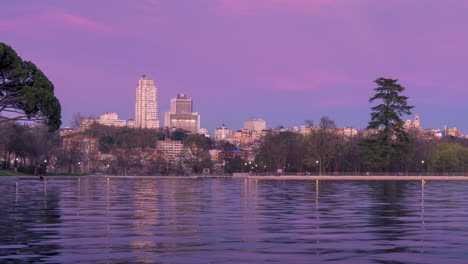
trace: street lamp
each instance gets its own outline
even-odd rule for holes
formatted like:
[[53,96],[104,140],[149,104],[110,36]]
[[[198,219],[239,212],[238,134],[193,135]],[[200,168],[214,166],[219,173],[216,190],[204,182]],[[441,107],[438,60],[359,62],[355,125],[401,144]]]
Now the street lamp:
[[18,163],[19,159],[17,158],[15,158],[14,167],[14,172],[16,173],[18,169]]
[[318,166],[319,174],[320,176],[321,174],[321,169],[319,165],[319,160],[316,160],[316,165]]
[[423,168],[424,170],[424,165],[425,161],[423,160],[421,160],[421,175],[424,173]]

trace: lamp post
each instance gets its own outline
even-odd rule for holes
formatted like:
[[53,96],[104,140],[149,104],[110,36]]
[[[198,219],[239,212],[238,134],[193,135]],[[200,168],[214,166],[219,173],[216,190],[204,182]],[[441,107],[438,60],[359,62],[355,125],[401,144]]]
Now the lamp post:
[[423,160],[421,160],[421,175],[424,173],[423,168],[424,170],[424,165],[425,161]]
[[18,169],[18,160],[20,159],[16,158],[15,157],[14,166],[14,172],[17,173]]
[[320,164],[319,160],[316,160],[316,164],[318,167],[319,175],[321,175],[321,171]]

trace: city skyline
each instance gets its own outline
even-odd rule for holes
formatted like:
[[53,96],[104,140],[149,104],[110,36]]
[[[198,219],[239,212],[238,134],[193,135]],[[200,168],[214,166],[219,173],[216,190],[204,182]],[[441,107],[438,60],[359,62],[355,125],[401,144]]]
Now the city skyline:
[[351,126],[362,129],[367,125],[371,104],[367,103],[375,85],[371,82],[380,76],[399,79],[415,108],[413,113],[421,113],[425,128],[459,127],[463,134],[468,134],[468,121],[464,116],[468,106],[463,100],[468,94],[465,84],[468,51],[464,48],[468,43],[468,36],[463,29],[468,4],[461,1],[426,1],[422,4],[405,1],[377,2],[371,0],[342,2],[333,0],[307,1],[300,0],[282,1],[239,1],[219,0],[177,3],[162,1],[113,1],[112,8],[105,8],[107,2],[82,1],[76,3],[48,0],[40,1],[3,1],[2,9],[10,11],[0,13],[0,33],[4,42],[12,46],[23,59],[34,61],[46,74],[56,86],[56,94],[63,106],[63,126],[70,125],[74,113],[98,115],[107,112],[117,112],[122,119],[134,119],[135,80],[144,73],[155,80],[159,89],[159,109],[161,113],[169,110],[169,100],[179,92],[187,92],[197,103],[197,111],[203,116],[202,127],[208,128],[210,132],[224,123],[232,129],[241,129],[244,121],[259,118],[266,120],[270,127],[301,125],[307,118],[317,122],[323,114],[335,120],[339,127]]

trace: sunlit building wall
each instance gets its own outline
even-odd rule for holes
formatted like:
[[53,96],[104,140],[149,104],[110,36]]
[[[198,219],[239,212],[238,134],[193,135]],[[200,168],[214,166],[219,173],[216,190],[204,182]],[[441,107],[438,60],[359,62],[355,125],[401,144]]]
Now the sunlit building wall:
[[165,112],[164,117],[164,126],[173,129],[182,129],[191,133],[198,133],[200,129],[200,115],[193,111],[193,101],[184,94],[180,92],[176,98],[171,99],[171,103],[170,112]]
[[262,119],[253,119],[255,120],[245,121],[244,124],[244,129],[246,129],[252,131],[261,131],[266,129],[266,121]]
[[157,95],[157,88],[155,85],[154,80],[147,78],[143,74],[143,77],[139,79],[138,85],[136,89],[135,119],[135,128],[158,128],[159,126],[158,114]]

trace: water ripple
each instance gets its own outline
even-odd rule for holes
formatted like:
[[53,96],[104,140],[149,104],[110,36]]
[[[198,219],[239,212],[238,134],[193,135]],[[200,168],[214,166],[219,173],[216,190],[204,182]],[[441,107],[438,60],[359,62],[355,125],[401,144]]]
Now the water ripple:
[[464,190],[468,187],[467,182],[429,182],[424,187],[418,181],[321,181],[318,185],[312,181],[284,181],[208,179],[96,178],[69,178],[42,182],[31,180],[2,180],[0,191],[3,195],[0,201],[0,262],[19,263],[29,262],[40,263],[243,263],[305,263],[318,262],[353,263],[468,263],[468,251],[464,248],[468,241],[468,196]]

